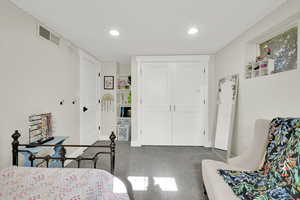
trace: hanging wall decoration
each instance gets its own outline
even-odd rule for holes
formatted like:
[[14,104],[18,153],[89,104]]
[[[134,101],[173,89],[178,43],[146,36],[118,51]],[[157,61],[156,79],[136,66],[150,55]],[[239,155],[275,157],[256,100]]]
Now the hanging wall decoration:
[[107,90],[113,90],[114,88],[114,76],[104,76],[104,89]]
[[113,95],[109,94],[104,94],[101,99],[101,111],[104,112],[113,112],[114,110],[114,99]]

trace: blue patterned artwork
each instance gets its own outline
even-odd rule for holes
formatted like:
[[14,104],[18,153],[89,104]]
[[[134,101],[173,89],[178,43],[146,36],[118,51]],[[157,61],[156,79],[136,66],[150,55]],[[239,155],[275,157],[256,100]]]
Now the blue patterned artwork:
[[290,70],[298,68],[297,67],[297,54],[298,32],[298,27],[294,27],[283,33],[274,37],[274,38],[260,44],[260,52],[261,56],[264,56],[270,53],[270,56],[274,59],[275,63],[274,62],[275,68],[274,73]]

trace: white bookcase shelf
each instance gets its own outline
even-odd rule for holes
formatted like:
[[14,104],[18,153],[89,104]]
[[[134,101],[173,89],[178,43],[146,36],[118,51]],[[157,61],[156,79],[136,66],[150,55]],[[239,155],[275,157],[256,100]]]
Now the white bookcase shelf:
[[129,85],[128,80],[130,76],[130,74],[119,74],[117,77],[117,115],[118,139],[122,141],[130,141],[131,119],[130,115],[131,111],[131,106],[130,102],[131,90],[130,83]]

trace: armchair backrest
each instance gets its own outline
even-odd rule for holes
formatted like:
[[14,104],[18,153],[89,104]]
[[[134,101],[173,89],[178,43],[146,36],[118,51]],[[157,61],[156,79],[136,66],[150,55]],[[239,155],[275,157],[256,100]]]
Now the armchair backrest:
[[253,163],[257,163],[255,164],[256,166],[258,162],[260,166],[261,165],[262,165],[264,160],[265,152],[266,154],[266,149],[268,142],[269,129],[271,120],[259,119],[255,121],[255,125],[254,134],[253,136],[251,145],[250,149],[252,156],[253,154],[252,160],[253,158]]
[[232,165],[246,170],[253,170],[260,169],[264,162],[264,158],[268,141],[268,136],[270,123],[271,121],[269,120],[259,119],[255,121],[255,127],[253,137],[248,149],[245,152],[238,156],[233,158],[228,158],[227,162]]

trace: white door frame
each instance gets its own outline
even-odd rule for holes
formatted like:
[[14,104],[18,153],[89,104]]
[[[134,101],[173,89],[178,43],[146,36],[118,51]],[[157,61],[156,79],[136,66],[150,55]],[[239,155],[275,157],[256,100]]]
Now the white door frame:
[[204,106],[205,113],[204,114],[204,125],[205,137],[204,146],[207,146],[206,141],[210,141],[208,131],[208,101],[207,103],[208,95],[208,75],[210,56],[206,55],[185,55],[181,56],[139,56],[135,57],[136,63],[137,73],[138,73],[136,78],[137,80],[136,90],[137,94],[137,102],[136,100],[137,105],[136,116],[137,139],[138,140],[134,141],[134,146],[141,146],[142,144],[142,119],[141,121],[142,113],[142,85],[143,83],[141,78],[142,76],[142,64],[147,63],[151,63],[160,62],[158,63],[167,62],[165,63],[173,62],[178,63],[183,62],[187,62],[191,63],[193,62],[198,63],[202,63],[206,66],[205,69],[206,76],[205,79],[205,84],[207,85],[206,90],[204,95],[205,97],[206,102]]

